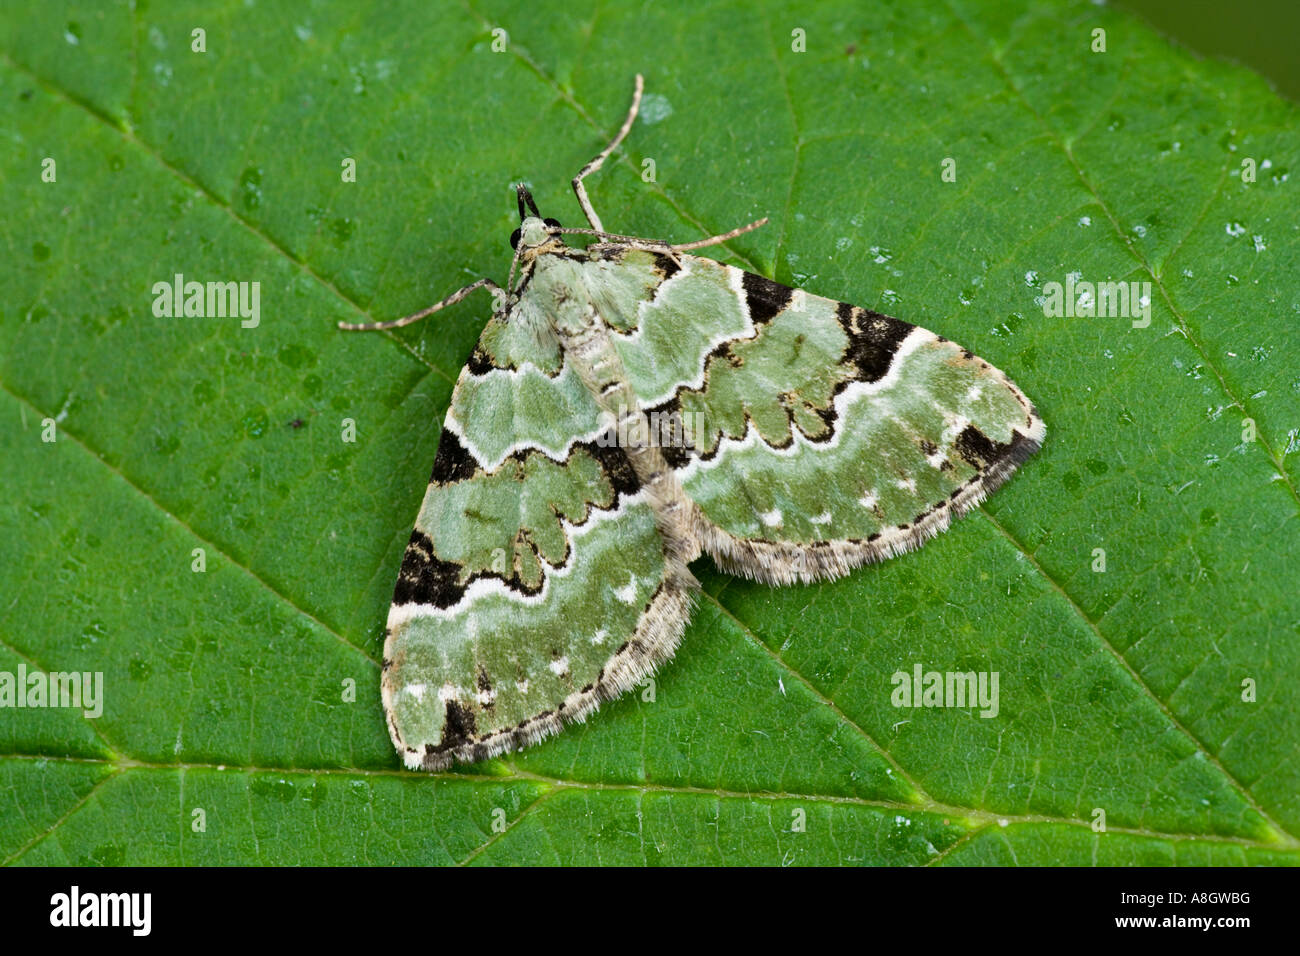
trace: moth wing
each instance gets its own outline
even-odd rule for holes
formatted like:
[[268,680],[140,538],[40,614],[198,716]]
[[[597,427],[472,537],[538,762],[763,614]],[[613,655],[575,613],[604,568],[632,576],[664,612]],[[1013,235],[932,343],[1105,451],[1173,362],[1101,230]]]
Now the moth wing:
[[532,744],[633,686],[675,650],[689,613],[693,580],[685,566],[668,558],[636,476],[623,451],[600,437],[598,408],[558,355],[549,363],[544,345],[512,341],[504,323],[493,319],[455,387],[430,479],[401,567],[389,615],[383,665],[382,694],[390,735],[408,767],[438,771],[455,760],[474,761]]
[[638,310],[635,326],[617,336],[621,355],[666,457],[701,513],[701,544],[722,568],[773,584],[839,576],[858,565],[915,548],[1001,485],[1040,445],[1046,430],[1031,402],[1001,371],[949,340],[889,316],[811,294],[709,259],[682,255]]

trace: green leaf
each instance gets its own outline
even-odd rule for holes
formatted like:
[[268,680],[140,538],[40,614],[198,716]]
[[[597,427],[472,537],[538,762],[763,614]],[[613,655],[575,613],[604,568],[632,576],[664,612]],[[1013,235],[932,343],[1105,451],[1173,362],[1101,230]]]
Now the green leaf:
[[[1300,248],[1292,172],[1298,113],[1245,70],[1190,58],[1126,16],[1086,3],[953,3],[569,6],[486,2],[429,13],[425,5],[44,4],[0,19],[0,117],[6,261],[0,289],[0,668],[103,673],[103,716],[66,709],[0,709],[0,860],[16,863],[1219,863],[1300,863],[1300,497]],[[719,256],[815,292],[887,311],[953,338],[1003,369],[1035,400],[1048,425],[1047,445],[1002,492],[925,549],[824,586],[766,589],[698,568],[707,590],[678,658],[659,673],[652,703],[635,693],[533,751],[432,777],[402,771],[385,732],[377,685],[383,621],[403,546],[425,484],[450,388],[489,310],[482,298],[390,335],[339,332],[334,323],[400,317],[485,274],[505,279],[515,179],[530,181],[544,214],[578,220],[568,181],[620,123],[638,70],[651,97],[622,154],[588,183],[610,228],[685,242],[769,214],[771,226],[732,242]],[[261,282],[261,320],[154,317],[152,287],[180,273],[191,279]],[[1150,320],[1045,317],[1040,297],[1069,276],[1152,283]],[[893,707],[891,674],[923,670],[999,672],[1000,709]],[[492,51],[493,27],[508,30],[508,51]],[[206,29],[206,53],[191,52],[193,27]]]

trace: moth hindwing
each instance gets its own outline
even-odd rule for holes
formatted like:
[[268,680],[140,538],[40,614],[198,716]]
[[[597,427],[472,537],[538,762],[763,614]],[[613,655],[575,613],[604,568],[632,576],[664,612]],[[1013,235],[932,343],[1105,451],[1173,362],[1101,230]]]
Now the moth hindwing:
[[[609,235],[591,206],[581,179],[600,166],[631,128],[642,90],[639,76],[632,108],[618,136],[573,181],[590,229],[566,229],[541,215],[522,184],[508,293],[485,278],[407,319],[362,328],[399,326],[451,304],[481,286],[495,290],[498,306],[454,388],[428,487],[401,565],[387,626],[381,693],[393,742],[409,767],[435,770],[528,746],[628,690],[673,654],[689,617],[697,583],[687,564],[706,552],[724,570],[774,584],[817,581],[918,546],[992,491],[1041,445],[1045,427],[1026,396],[997,369],[943,337],[886,315],[807,293],[688,252],[761,224],[684,245]],[[562,236],[575,232],[597,236],[587,248],[569,247]]]

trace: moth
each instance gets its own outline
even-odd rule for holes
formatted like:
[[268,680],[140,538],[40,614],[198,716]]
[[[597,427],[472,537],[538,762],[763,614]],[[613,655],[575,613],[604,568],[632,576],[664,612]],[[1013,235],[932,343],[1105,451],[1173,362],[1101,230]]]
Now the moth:
[[[821,297],[691,253],[764,225],[765,219],[721,235],[679,244],[606,233],[583,184],[627,137],[637,114],[644,82],[637,76],[631,109],[616,136],[571,182],[590,228],[568,228],[541,216],[526,186],[517,185],[520,224],[510,239],[515,251],[505,289],[484,277],[420,312],[392,322],[340,325],[353,330],[406,326],[486,287],[497,304],[453,390],[427,489],[403,558],[387,620],[381,683],[387,726],[407,768],[435,771],[534,745],[641,682],[675,653],[699,586],[688,565],[706,554],[723,570],[774,585],[838,578],[859,565],[915,549],[983,499],[1039,448],[1046,430],[1032,403],[1001,371],[945,338],[882,313]],[[564,236],[577,233],[596,238],[586,247],[567,246]]]

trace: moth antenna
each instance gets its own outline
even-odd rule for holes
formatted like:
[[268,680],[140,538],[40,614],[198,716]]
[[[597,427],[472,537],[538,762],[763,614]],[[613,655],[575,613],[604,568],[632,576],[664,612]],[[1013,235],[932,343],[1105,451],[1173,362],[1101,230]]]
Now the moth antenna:
[[557,232],[580,234],[595,236],[600,238],[625,242],[651,244],[666,248],[671,245],[665,240],[616,234],[580,227],[560,227]]
[[603,226],[590,201],[582,180],[588,175],[600,169],[606,159],[628,134],[638,113],[643,93],[644,81],[641,74],[637,74],[635,78],[632,104],[622,125],[613,139],[605,148],[583,167],[572,181],[572,186],[584,214],[595,231],[601,231]]
[[346,330],[384,330],[396,328],[411,324],[461,300],[477,289],[487,287],[495,297],[504,296],[504,291],[486,276],[455,292],[428,308],[396,320],[372,323],[354,323],[338,322],[338,328]]
[[521,221],[526,217],[525,202],[535,217],[542,218],[529,189],[523,182],[516,184],[518,207]]
[[683,244],[672,244],[664,240],[622,235],[578,227],[562,227],[557,232],[591,235],[601,238],[631,244],[661,248],[674,252],[681,252],[721,243],[749,232],[761,227],[769,222],[768,216],[725,233]]
[[721,243],[757,229],[769,222],[769,217],[765,217],[732,230],[726,233],[687,243],[674,245],[670,248],[675,252],[681,252]]

